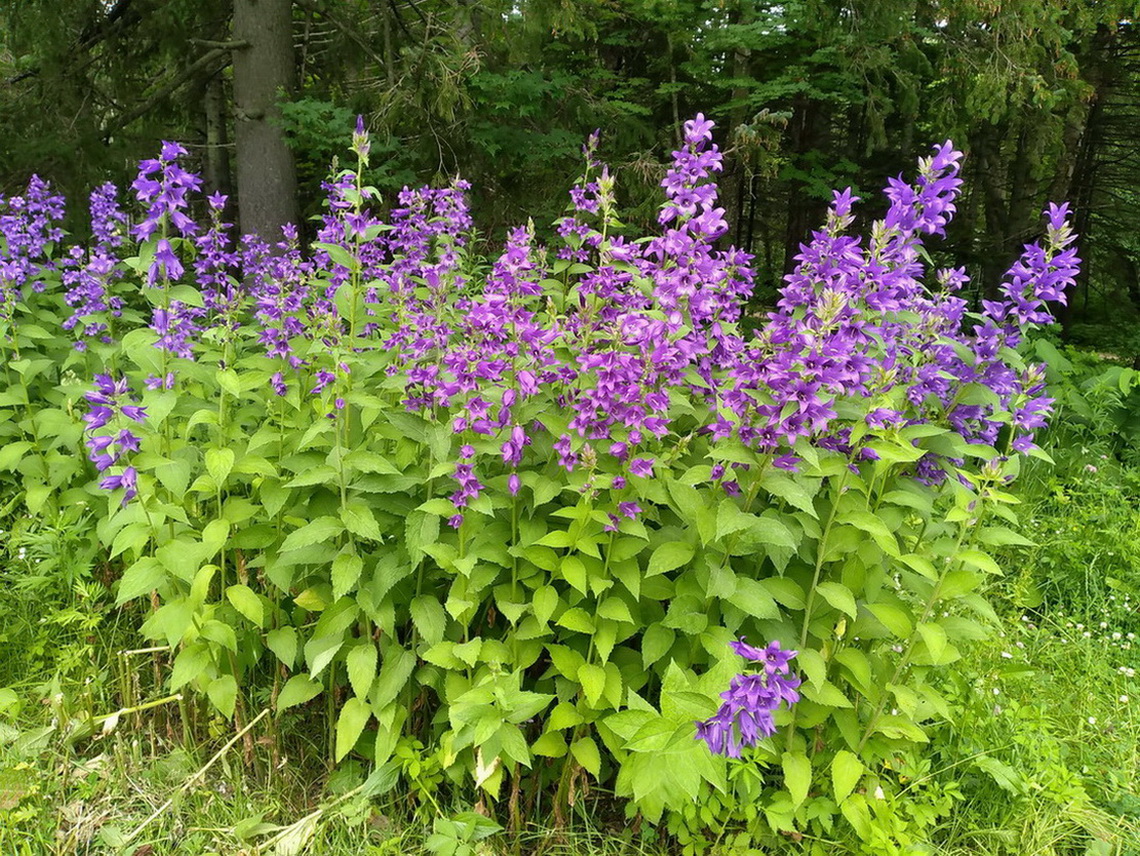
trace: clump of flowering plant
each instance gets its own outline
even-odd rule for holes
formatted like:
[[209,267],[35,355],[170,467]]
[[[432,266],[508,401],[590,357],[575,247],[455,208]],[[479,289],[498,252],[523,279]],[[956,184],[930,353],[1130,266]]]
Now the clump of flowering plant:
[[[170,687],[197,689],[219,714],[243,720],[254,698],[272,697],[279,715],[324,696],[330,758],[428,753],[453,788],[547,800],[563,812],[589,776],[604,783],[650,821],[709,823],[691,807],[715,790],[726,827],[759,805],[748,834],[829,833],[829,810],[870,836],[868,793],[898,789],[886,761],[923,745],[930,725],[952,717],[938,677],[993,615],[981,592],[997,566],[986,549],[1016,543],[1015,478],[1052,406],[1040,368],[1021,356],[1026,337],[1065,296],[1078,267],[1065,205],[1049,207],[1047,236],[1010,268],[999,299],[971,312],[964,269],[928,271],[922,242],[942,235],[955,210],[962,156],[948,141],[920,161],[916,179],[889,181],[885,215],[863,236],[851,234],[856,197],[836,191],[825,223],[802,247],[775,308],[754,334],[740,323],[754,287],[750,254],[728,245],[715,179],[723,164],[709,119],[691,119],[665,177],[657,227],[640,235],[619,221],[613,173],[599,160],[597,136],[586,145],[586,168],[549,240],[529,221],[510,230],[501,251],[477,258],[464,182],[400,192],[387,218],[363,175],[371,149],[362,123],[352,140],[357,165],[330,177],[317,242],[305,249],[292,226],[277,236],[234,236],[221,197],[204,199],[177,143],[143,164],[134,186],[141,215],[131,231],[107,186],[92,201],[94,242],[57,254],[59,203],[40,184],[2,206],[0,280],[4,341],[26,358],[6,362],[10,387],[0,394],[0,468],[21,482],[29,510],[78,497],[100,510],[95,536],[121,569],[119,604],[149,596],[142,631],[171,649]],[[78,396],[89,398],[85,426],[73,416]],[[764,666],[741,675],[737,654]],[[783,640],[758,649],[738,639]]]

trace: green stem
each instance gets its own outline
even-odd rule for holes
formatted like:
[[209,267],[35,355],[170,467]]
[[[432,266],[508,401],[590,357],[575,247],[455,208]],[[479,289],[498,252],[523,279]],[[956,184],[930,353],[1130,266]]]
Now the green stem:
[[836,519],[840,503],[843,497],[850,472],[849,468],[845,467],[839,482],[829,515],[820,539],[811,585],[808,591],[800,637],[800,648],[806,646],[815,599],[816,589],[819,583],[826,554],[830,535]]

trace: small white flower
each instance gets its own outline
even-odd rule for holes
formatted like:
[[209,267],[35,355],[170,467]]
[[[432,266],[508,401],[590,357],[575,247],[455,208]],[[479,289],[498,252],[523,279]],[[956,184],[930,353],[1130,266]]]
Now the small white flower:
[[1000,705],[995,705],[993,709],[993,714],[995,715],[999,715],[1002,713],[1002,709]]
[[1096,725],[1097,721],[1096,717],[1095,716],[1092,716],[1088,717],[1087,721],[1089,725]]
[[1119,640],[1122,638],[1122,634],[1118,631],[1112,633],[1112,639],[1115,640]]
[[1098,626],[1102,629],[1107,629],[1108,625],[1107,622],[1101,622]]
[[1018,640],[1015,644],[1019,649],[1024,649],[1025,645],[1023,641]]
[[1001,690],[997,687],[994,687],[992,690],[993,695],[998,696],[996,695],[1000,695]]
[[1091,638],[1092,635],[1090,631],[1086,631],[1082,634],[1084,638]]
[[1120,696],[1119,699],[1120,702],[1125,704],[1129,702],[1129,696],[1125,694]]
[[881,800],[885,798],[884,792],[881,786],[876,786],[874,793],[874,798]]

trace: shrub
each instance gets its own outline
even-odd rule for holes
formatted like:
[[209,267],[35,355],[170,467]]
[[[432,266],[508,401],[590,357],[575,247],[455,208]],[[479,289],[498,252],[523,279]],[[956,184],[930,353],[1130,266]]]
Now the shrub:
[[[736,823],[744,838],[827,833],[840,813],[876,854],[913,840],[938,812],[892,815],[873,797],[898,787],[885,761],[928,740],[925,725],[950,716],[934,677],[993,614],[978,590],[997,566],[984,549],[1018,542],[1009,486],[1049,409],[1041,370],[1018,355],[1025,330],[1050,319],[1044,302],[1062,299],[1077,265],[1064,207],[1049,206],[1047,246],[1030,248],[1009,273],[1002,299],[968,313],[962,269],[938,271],[928,289],[922,239],[941,234],[954,211],[960,156],[948,142],[921,161],[916,182],[890,181],[887,213],[865,240],[847,235],[856,197],[837,192],[825,226],[803,249],[777,308],[753,337],[739,331],[751,285],[750,256],[720,243],[727,230],[713,177],[722,163],[707,119],[695,118],[665,180],[660,234],[628,236],[616,215],[613,177],[587,144],[587,169],[552,247],[521,226],[485,274],[473,256],[464,184],[402,192],[385,223],[373,211],[378,195],[359,180],[370,150],[362,127],[353,138],[359,168],[333,176],[317,240],[304,256],[292,229],[274,247],[249,237],[233,245],[221,196],[209,198],[204,228],[189,217],[199,180],[179,166],[184,150],[169,142],[133,183],[145,215],[131,228],[108,186],[92,196],[94,241],[57,253],[59,203],[41,183],[6,204],[1,338],[12,353],[1,466],[17,472],[29,509],[82,500],[98,513],[97,538],[125,568],[116,588],[120,605],[142,598],[143,633],[171,647],[170,689],[194,688],[225,718],[271,703],[280,712],[326,699],[330,755],[398,765],[418,789],[473,784],[519,813],[551,791],[557,817],[596,781],[654,822],[669,810],[673,829],[696,849],[705,827]],[[747,762],[731,766],[694,737],[751,646],[797,651],[782,681],[736,679],[716,749],[756,742]],[[420,779],[406,764],[413,740],[444,778]],[[93,471],[78,459],[79,415]],[[760,698],[778,685],[784,705]]]

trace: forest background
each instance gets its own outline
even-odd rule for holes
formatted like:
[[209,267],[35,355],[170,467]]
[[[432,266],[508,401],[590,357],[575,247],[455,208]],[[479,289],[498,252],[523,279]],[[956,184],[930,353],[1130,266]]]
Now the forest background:
[[1140,107],[1140,41],[1133,2],[914,0],[756,2],[752,0],[374,0],[27,0],[0,8],[0,193],[15,193],[35,171],[71,197],[107,178],[123,182],[160,139],[177,139],[191,148],[209,191],[229,193],[245,231],[271,232],[282,222],[318,214],[329,163],[346,151],[355,114],[363,114],[375,140],[369,181],[388,192],[461,174],[473,183],[475,214],[491,241],[530,215],[541,232],[560,214],[562,193],[579,168],[581,140],[596,128],[603,129],[605,155],[623,175],[619,197],[632,226],[653,220],[656,190],[685,118],[701,110],[717,122],[727,159],[721,189],[734,244],[757,254],[758,301],[771,302],[801,243],[822,220],[832,188],[851,185],[858,194],[906,168],[918,152],[949,137],[966,152],[966,194],[944,250],[971,273],[975,299],[994,296],[1002,271],[1041,230],[1039,214],[1046,200],[1070,199],[1085,261],[1075,297],[1061,319],[1066,337],[1132,359],[1140,345],[1130,327],[1140,307],[1137,111]]

